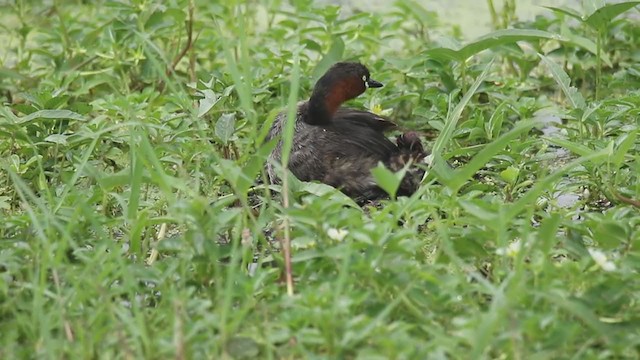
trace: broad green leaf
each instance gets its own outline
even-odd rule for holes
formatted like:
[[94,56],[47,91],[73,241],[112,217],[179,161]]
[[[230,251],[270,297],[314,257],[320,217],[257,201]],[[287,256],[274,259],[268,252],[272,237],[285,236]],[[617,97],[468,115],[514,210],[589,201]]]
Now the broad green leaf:
[[613,220],[602,220],[604,221],[599,221],[597,227],[591,231],[593,231],[593,240],[595,240],[602,249],[609,250],[617,248],[629,239],[629,235],[624,226]]
[[333,187],[322,183],[314,182],[303,182],[301,185],[299,190],[320,197],[330,194],[332,195],[332,199],[336,199],[345,205],[350,206],[354,208],[359,208],[355,201],[340,191]]
[[571,104],[574,109],[584,110],[586,104],[582,94],[580,94],[576,88],[570,85],[571,80],[564,70],[556,63],[547,57],[539,53],[538,55],[548,67],[553,77]]
[[[455,176],[455,172],[451,168],[447,162],[443,159],[441,155],[437,154],[432,154],[433,159],[430,166],[439,181],[444,185],[450,188],[453,186],[452,181],[454,181]],[[425,173],[425,178],[429,175],[430,171]]]
[[45,141],[62,145],[67,145],[67,137],[66,135],[58,134],[51,134],[44,139]]
[[5,67],[0,67],[0,78],[4,78],[7,79],[11,78],[16,79],[22,81],[28,79],[27,77],[23,75],[16,71],[9,69]]
[[375,168],[371,169],[371,172],[378,185],[393,198],[394,198],[404,175],[406,172],[406,168],[396,173],[388,169],[381,164],[380,164]]
[[487,256],[487,252],[480,241],[470,236],[458,238],[451,242],[456,254],[460,257],[464,259],[469,258],[481,258]]
[[206,89],[202,91],[204,98],[199,100],[198,117],[201,117],[207,113],[220,99],[214,91],[210,89]]
[[510,184],[514,184],[517,181],[519,173],[519,169],[512,166],[510,166],[504,170],[500,172],[500,177],[504,180]]
[[221,139],[226,145],[233,135],[235,131],[235,122],[236,118],[235,113],[223,113],[220,117],[216,123],[215,128],[215,133],[217,137]]
[[244,336],[235,336],[229,340],[226,345],[226,349],[231,357],[237,359],[245,359],[256,358],[260,352],[260,348],[257,342],[252,339],[252,338]]
[[598,9],[590,15],[584,20],[585,23],[595,29],[599,29],[606,28],[611,22],[614,18],[634,7],[640,5],[640,1],[629,1],[631,2],[626,2],[611,4],[606,5]]

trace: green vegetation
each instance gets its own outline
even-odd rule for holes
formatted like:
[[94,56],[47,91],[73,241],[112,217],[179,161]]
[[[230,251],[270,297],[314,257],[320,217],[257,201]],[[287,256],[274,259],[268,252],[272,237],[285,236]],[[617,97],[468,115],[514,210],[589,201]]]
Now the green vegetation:
[[[516,1],[508,1],[503,15],[490,0],[496,33],[464,40],[442,35],[456,32],[438,24],[438,16],[412,1],[391,2],[386,13],[346,12],[337,7],[312,7],[311,1],[213,2],[208,1],[80,0],[46,2],[14,1],[0,7],[0,225],[0,358],[178,358],[480,359],[637,358],[640,351],[640,139],[640,30],[636,1],[581,10],[539,8],[542,15],[529,23],[514,20]],[[308,96],[314,80],[337,60],[360,60],[385,87],[367,93],[349,104],[386,114],[403,126],[420,131],[433,152],[431,165],[417,194],[361,209],[329,186],[289,180],[285,187],[260,185],[265,159],[273,145],[262,141],[276,114]],[[283,282],[284,257],[278,239],[291,238],[294,285],[292,297]],[[383,188],[395,192],[398,177],[379,167],[375,173]]]

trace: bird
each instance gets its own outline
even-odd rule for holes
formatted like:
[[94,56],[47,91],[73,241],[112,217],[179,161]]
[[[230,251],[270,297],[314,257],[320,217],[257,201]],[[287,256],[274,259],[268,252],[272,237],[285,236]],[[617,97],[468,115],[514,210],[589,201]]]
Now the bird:
[[[366,66],[358,62],[338,62],[333,65],[316,82],[309,100],[298,103],[290,155],[287,167],[295,177],[302,181],[317,181],[335,187],[361,205],[368,202],[388,198],[388,194],[377,184],[371,170],[381,162],[389,169],[396,172],[402,169],[409,163],[414,164],[421,162],[428,154],[424,149],[417,133],[410,131],[397,136],[395,143],[385,136],[385,132],[398,129],[397,125],[386,118],[368,111],[342,107],[343,103],[357,97],[370,88],[381,88],[383,84],[371,78],[370,72]],[[280,182],[277,164],[282,162],[282,136],[288,115],[283,111],[277,115],[269,130],[266,140],[279,139],[267,160],[266,171],[270,182],[276,184]],[[414,165],[405,174],[398,188],[397,196],[410,196],[417,190],[424,171]]]

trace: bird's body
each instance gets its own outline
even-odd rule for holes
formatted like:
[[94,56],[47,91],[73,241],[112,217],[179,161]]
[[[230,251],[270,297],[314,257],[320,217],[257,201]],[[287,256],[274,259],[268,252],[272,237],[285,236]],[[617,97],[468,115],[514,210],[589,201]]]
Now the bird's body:
[[[419,161],[426,155],[417,136],[412,133],[403,134],[394,144],[383,132],[397,128],[395,124],[382,117],[370,112],[339,107],[343,102],[360,94],[368,87],[378,87],[383,85],[369,79],[368,70],[359,64],[347,63],[338,63],[320,79],[310,100],[299,104],[295,121],[292,147],[288,164],[289,170],[301,181],[318,181],[338,188],[347,195],[359,202],[383,198],[387,195],[377,184],[370,171],[381,162],[390,170],[398,171],[410,161]],[[267,170],[271,182],[278,182],[279,177],[274,164],[281,161],[282,142],[279,141],[269,158]],[[416,190],[420,179],[416,179],[411,173],[403,179],[397,195],[410,195]],[[269,132],[268,139],[276,138],[281,134],[286,123],[286,113],[280,113],[275,120]],[[337,68],[341,64],[346,64],[347,70]],[[362,84],[362,88],[356,88],[359,80]],[[357,73],[350,77],[353,72]]]

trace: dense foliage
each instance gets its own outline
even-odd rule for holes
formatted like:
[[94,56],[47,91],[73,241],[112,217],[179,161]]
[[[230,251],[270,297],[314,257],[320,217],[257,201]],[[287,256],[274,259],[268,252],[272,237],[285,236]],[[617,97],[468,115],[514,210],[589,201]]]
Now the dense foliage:
[[[0,169],[0,358],[317,358],[523,358],[636,358],[640,349],[640,163],[638,131],[640,123],[640,31],[636,2],[573,10],[564,8],[540,9],[542,16],[526,23],[513,20],[513,9],[492,9],[497,31],[483,37],[462,41],[433,14],[414,1],[396,1],[382,14],[313,6],[310,1],[215,2],[195,0],[106,0],[50,2],[14,1],[0,7]],[[264,143],[265,130],[276,114],[308,96],[313,81],[337,60],[361,60],[386,87],[369,92],[349,104],[385,114],[407,128],[419,130],[433,152],[432,163],[418,193],[362,209],[328,186],[290,181],[291,204],[282,206],[279,186],[264,187],[262,166],[273,144]],[[283,256],[277,239],[291,238],[295,295],[289,296],[282,281]],[[392,193],[398,178],[378,168],[380,184]]]

